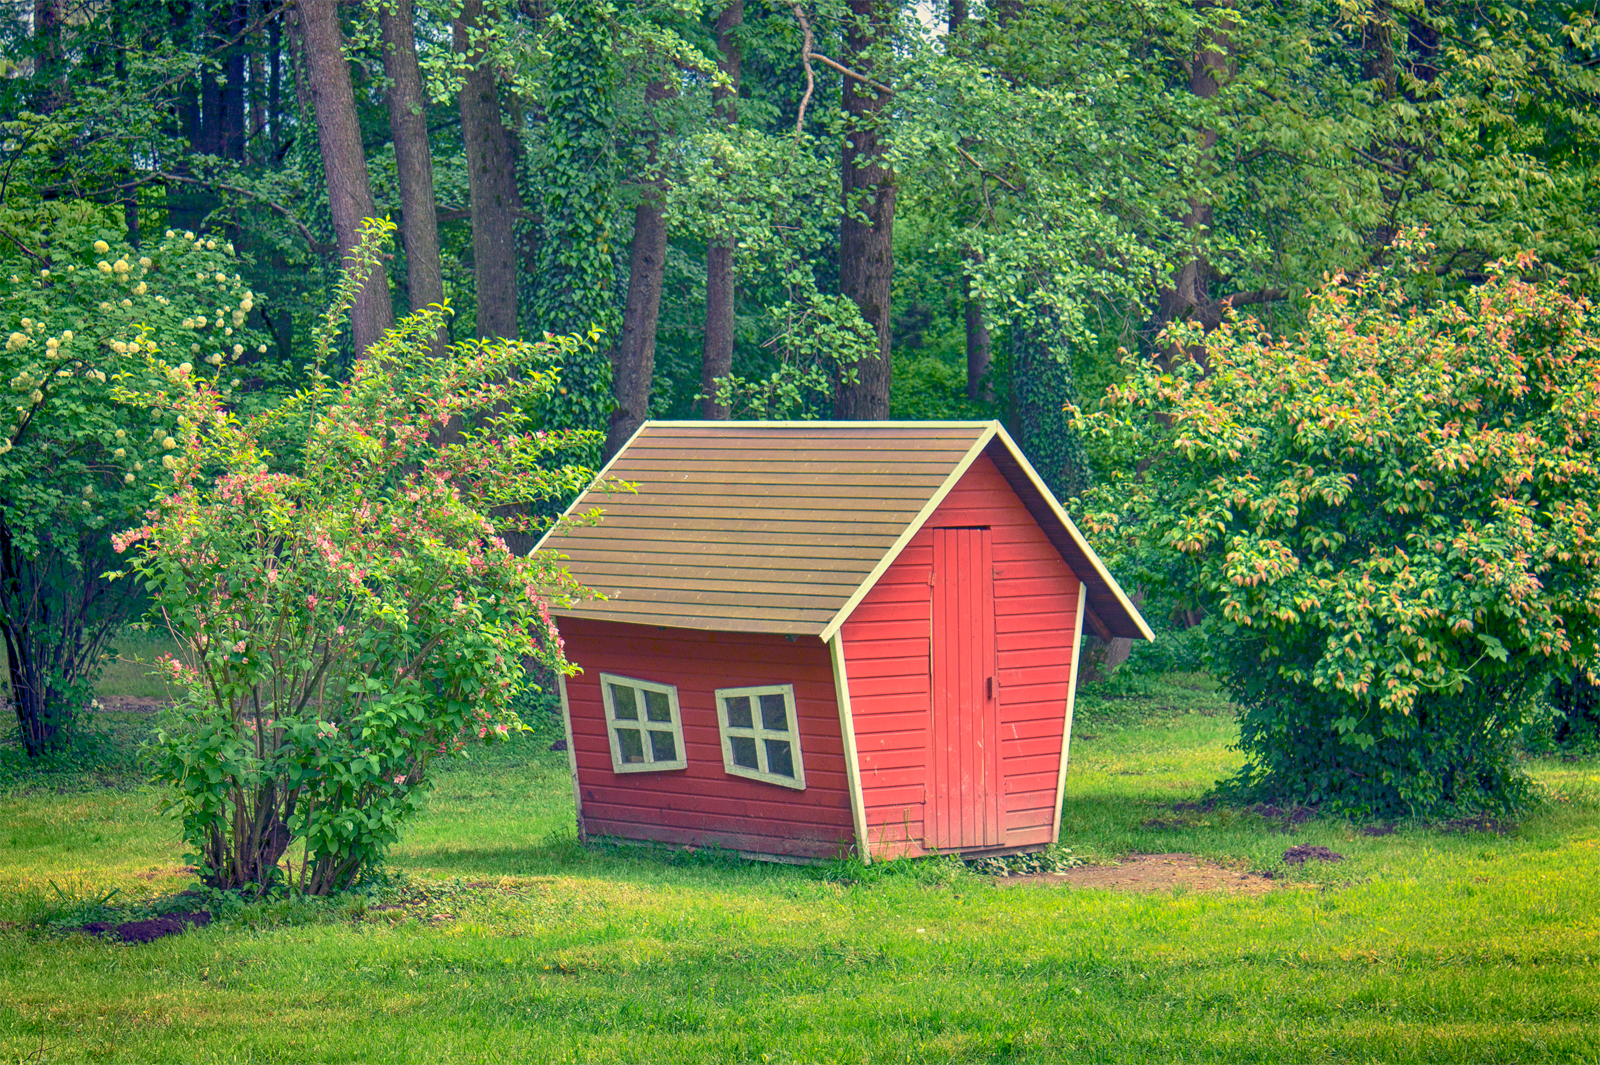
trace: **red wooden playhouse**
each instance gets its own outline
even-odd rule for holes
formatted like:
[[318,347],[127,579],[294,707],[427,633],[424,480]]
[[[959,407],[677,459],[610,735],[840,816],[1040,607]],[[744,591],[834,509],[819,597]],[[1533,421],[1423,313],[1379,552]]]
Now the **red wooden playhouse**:
[[561,689],[581,833],[728,849],[754,857],[817,858],[853,853],[864,859],[935,852],[996,853],[1042,847],[1057,839],[1081,633],[1151,639],[1145,622],[999,423],[824,423],[648,422],[603,471],[637,486],[637,494],[588,492],[573,510],[603,509],[603,522],[550,534],[538,546],[561,552],[580,581],[608,597],[557,610],[568,656],[584,670]]

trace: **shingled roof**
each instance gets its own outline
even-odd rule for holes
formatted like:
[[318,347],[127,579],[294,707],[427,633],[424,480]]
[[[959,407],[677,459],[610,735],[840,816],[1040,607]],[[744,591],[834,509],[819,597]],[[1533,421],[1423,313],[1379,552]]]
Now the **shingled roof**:
[[646,422],[601,473],[637,485],[637,494],[589,489],[569,510],[576,514],[598,507],[606,515],[598,525],[556,529],[535,548],[559,551],[579,581],[609,596],[554,611],[567,616],[693,629],[815,635],[829,640],[980,454],[988,454],[1085,587],[1090,627],[1102,635],[1152,639],[1146,623],[998,422],[651,422]]

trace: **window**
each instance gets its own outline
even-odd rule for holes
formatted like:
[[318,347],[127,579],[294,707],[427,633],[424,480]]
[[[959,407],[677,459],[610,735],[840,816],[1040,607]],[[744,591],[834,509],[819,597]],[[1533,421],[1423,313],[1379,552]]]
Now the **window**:
[[687,766],[676,687],[603,673],[600,677],[614,771],[619,773],[683,769]]
[[803,790],[805,786],[792,684],[716,690],[725,768],[729,774]]

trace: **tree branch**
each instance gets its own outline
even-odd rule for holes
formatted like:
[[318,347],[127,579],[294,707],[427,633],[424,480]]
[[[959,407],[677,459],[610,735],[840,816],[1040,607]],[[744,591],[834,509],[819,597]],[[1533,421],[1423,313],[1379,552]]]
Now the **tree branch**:
[[801,135],[806,111],[813,94],[815,83],[814,72],[810,62],[814,40],[811,26],[800,3],[794,3],[792,9],[803,31],[802,63],[806,76],[806,88],[799,105],[795,130],[797,139]]
[[856,72],[819,53],[811,52],[808,47],[807,57],[818,60],[847,77],[867,85],[884,94],[893,95],[894,90],[883,84]]
[[253,191],[239,186],[163,172],[154,172],[153,178],[233,192],[261,203],[278,213],[295,227],[313,250],[321,254],[340,250],[336,244],[329,244],[318,241],[306,225],[288,208]]

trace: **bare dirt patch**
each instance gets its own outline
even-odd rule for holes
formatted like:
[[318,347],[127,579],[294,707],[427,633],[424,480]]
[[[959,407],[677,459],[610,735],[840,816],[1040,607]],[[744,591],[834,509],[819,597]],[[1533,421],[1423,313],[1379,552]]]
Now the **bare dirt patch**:
[[108,922],[94,922],[81,926],[81,931],[100,936],[112,936],[128,943],[147,943],[160,938],[179,933],[190,927],[203,927],[211,922],[212,916],[207,910],[183,913],[172,913],[145,920],[118,923]]
[[1274,889],[1273,880],[1259,873],[1226,867],[1185,853],[1132,854],[1117,865],[1084,866],[1064,872],[1014,876],[995,880],[998,887],[1009,887],[1050,885],[1144,893],[1172,891],[1221,892],[1233,894],[1263,894]]
[[151,715],[171,704],[173,700],[130,696],[106,696],[98,699],[101,709],[105,711]]

